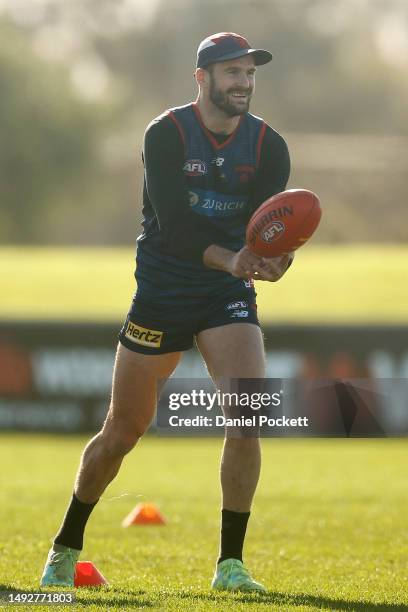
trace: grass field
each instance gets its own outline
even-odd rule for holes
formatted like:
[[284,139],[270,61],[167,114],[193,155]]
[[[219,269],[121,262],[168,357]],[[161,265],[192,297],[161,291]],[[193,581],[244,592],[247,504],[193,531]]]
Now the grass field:
[[[340,247],[316,247],[310,246],[298,252],[295,263],[285,278],[278,283],[257,283],[258,299],[260,317],[263,322],[314,323],[381,323],[392,324],[408,322],[408,246],[356,245]],[[0,319],[37,319],[122,321],[127,311],[134,289],[134,249],[88,248],[84,249],[44,248],[2,248],[0,250],[0,273],[2,288],[0,306]]]
[[[245,558],[254,575],[269,587],[266,596],[215,593],[208,590],[218,547],[219,493],[217,480],[220,440],[178,440],[147,437],[127,459],[119,476],[105,494],[91,518],[83,558],[92,560],[109,580],[110,586],[98,590],[78,589],[76,606],[64,609],[108,610],[233,611],[272,610],[281,612],[326,610],[367,612],[408,610],[408,597],[406,509],[408,501],[406,440],[264,440],[264,467],[248,532]],[[1,548],[0,563],[0,590],[15,588],[37,591],[39,578],[51,538],[58,526],[70,494],[73,476],[84,439],[77,437],[13,434],[0,436],[0,461],[3,468],[0,513]],[[140,501],[156,502],[168,520],[168,526],[121,528],[121,520]],[[35,610],[48,610],[57,608],[35,606]]]

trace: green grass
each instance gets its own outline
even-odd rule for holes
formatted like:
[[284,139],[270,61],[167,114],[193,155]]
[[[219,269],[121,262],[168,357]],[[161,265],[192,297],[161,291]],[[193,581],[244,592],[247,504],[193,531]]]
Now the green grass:
[[[408,322],[408,247],[378,245],[343,246],[339,247],[318,247],[308,246],[298,252],[295,263],[284,279],[277,283],[257,282],[259,311],[262,322],[315,323],[378,323],[395,324]],[[0,275],[2,287],[0,319],[30,319],[122,321],[128,308],[134,289],[134,249],[92,248],[23,248],[5,247],[0,250]]]
[[[264,440],[263,445],[264,467],[248,531],[245,558],[253,574],[270,588],[268,595],[219,594],[209,591],[209,585],[218,548],[219,495],[217,477],[221,440],[182,440],[147,437],[127,459],[117,479],[106,492],[90,520],[83,557],[93,561],[109,581],[110,586],[98,590],[78,589],[76,609],[98,610],[140,609],[180,611],[234,611],[267,610],[280,611],[351,610],[359,612],[408,610],[406,507],[408,502],[406,440]],[[14,434],[0,436],[0,461],[3,468],[0,513],[0,589],[17,588],[36,591],[51,537],[56,532],[70,494],[72,480],[84,439],[76,437]],[[154,501],[169,521],[167,526],[121,528],[121,520],[140,501]],[[37,605],[36,610],[51,610]]]

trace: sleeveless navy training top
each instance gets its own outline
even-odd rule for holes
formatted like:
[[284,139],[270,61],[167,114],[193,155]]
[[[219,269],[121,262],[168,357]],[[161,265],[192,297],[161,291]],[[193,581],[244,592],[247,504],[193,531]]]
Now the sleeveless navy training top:
[[[263,120],[249,113],[242,116],[236,130],[220,145],[203,123],[197,106],[193,103],[168,110],[161,117],[170,117],[176,125],[184,144],[184,160],[183,167],[191,210],[196,214],[205,216],[217,232],[218,237],[220,230],[225,238],[216,242],[220,246],[236,251],[240,250],[244,244],[246,226],[251,214],[251,195],[259,163],[261,147],[266,125]],[[161,247],[160,230],[152,205],[145,201],[143,226],[144,230],[138,241],[137,266],[135,274],[138,285],[138,294],[148,297],[185,296],[201,296],[241,287],[248,287],[248,283],[225,272],[211,269],[199,263],[189,262],[164,253]]]

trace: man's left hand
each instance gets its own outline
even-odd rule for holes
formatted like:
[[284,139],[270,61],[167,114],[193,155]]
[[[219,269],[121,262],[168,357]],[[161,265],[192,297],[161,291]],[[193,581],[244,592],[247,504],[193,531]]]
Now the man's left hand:
[[294,259],[294,251],[284,256],[269,258],[262,258],[262,264],[256,266],[256,271],[253,275],[253,280],[263,280],[273,282],[278,281],[285,273]]

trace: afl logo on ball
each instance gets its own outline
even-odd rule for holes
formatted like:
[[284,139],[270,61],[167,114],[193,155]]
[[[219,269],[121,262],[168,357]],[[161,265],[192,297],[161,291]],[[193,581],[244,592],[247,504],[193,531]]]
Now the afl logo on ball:
[[278,221],[274,221],[274,222],[262,230],[261,237],[262,240],[267,243],[270,243],[276,240],[282,236],[285,230],[285,226],[282,222]]
[[198,159],[192,159],[185,161],[183,168],[184,173],[188,176],[199,176],[207,174],[207,167],[206,163]]

